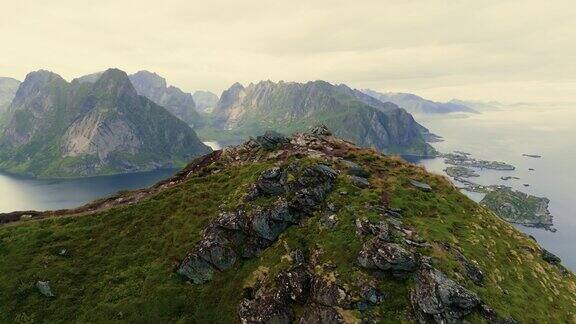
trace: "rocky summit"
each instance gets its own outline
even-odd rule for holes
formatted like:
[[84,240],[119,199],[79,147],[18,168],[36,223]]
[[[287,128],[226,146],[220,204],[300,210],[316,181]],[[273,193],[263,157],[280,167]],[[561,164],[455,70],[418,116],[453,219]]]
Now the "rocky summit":
[[196,158],[176,175],[149,188],[118,194],[75,209],[43,212],[26,211],[0,215],[0,306],[0,322],[29,321],[235,323],[565,323],[576,321],[576,276],[562,266],[561,260],[485,208],[465,197],[446,178],[427,173],[424,169],[337,138],[324,126],[317,126],[289,137],[277,132],[264,133],[241,144]]
[[125,72],[115,69],[68,82],[56,74],[48,71],[31,72],[19,87],[7,113],[5,127],[0,135],[0,168],[6,171],[44,177],[86,176],[141,171],[183,164],[192,157],[207,153],[211,150],[201,142],[190,127],[150,100],[138,95]]

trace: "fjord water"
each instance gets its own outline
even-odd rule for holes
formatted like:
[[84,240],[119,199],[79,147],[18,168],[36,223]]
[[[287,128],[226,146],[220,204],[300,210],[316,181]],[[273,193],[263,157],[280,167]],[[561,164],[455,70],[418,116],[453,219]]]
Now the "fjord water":
[[[418,121],[435,133],[444,137],[445,141],[432,144],[441,152],[450,152],[456,150],[468,152],[478,159],[503,161],[517,166],[515,171],[476,170],[481,176],[470,180],[482,184],[504,184],[526,193],[550,199],[549,209],[554,218],[554,226],[558,232],[552,232],[541,229],[516,226],[522,231],[535,237],[542,246],[560,257],[564,265],[576,271],[576,183],[576,105],[570,106],[534,107],[528,106],[481,112],[483,114],[459,114],[448,116],[419,118]],[[423,166],[429,171],[442,174],[446,166],[440,158],[413,161]],[[483,195],[464,192],[475,201],[481,200]],[[518,176],[519,180],[500,180],[501,176]],[[538,154],[543,158],[533,158],[522,156],[522,154]]]
[[[164,169],[147,172],[72,179],[36,179],[12,175],[0,172],[0,213],[24,210],[50,210],[77,207],[94,200],[112,195],[119,191],[145,188],[169,177],[176,173],[179,169]],[[221,148],[218,142],[203,142],[216,151]]]
[[85,203],[114,194],[118,191],[136,189],[149,186],[174,174],[177,169],[166,169],[147,172],[129,174],[73,179],[59,179],[51,180],[27,178],[0,173],[0,212],[8,212],[20,210],[50,210],[77,207]]

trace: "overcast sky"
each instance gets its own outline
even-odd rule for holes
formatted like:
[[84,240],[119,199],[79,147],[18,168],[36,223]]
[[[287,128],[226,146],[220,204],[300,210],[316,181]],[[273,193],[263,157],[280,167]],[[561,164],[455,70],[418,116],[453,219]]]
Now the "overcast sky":
[[9,76],[22,80],[28,72],[42,68],[56,72],[68,79],[115,66],[130,73],[145,69],[156,72],[167,78],[168,82],[185,90],[207,89],[219,93],[236,81],[246,84],[263,79],[301,81],[321,79],[358,88],[371,88],[383,91],[409,91],[437,100],[454,98],[509,101],[576,101],[576,0],[477,0],[473,1],[447,0],[392,0],[358,1],[316,0],[311,1],[237,0],[174,1],[124,0],[0,0],[0,76]]

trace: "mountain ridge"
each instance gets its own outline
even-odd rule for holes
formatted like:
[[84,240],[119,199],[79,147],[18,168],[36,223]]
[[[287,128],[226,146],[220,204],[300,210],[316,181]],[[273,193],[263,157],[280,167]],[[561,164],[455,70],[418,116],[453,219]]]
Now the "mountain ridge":
[[453,100],[445,103],[432,101],[411,93],[403,93],[391,92],[383,93],[368,89],[363,89],[362,92],[383,102],[391,102],[405,109],[409,112],[415,114],[441,114],[455,112],[478,113],[477,111],[472,108],[467,106],[462,102],[458,102]]
[[0,167],[8,171],[18,173],[29,173],[36,176],[82,176],[141,171],[172,166],[199,153],[206,153],[209,149],[199,141],[194,132],[184,123],[145,97],[139,96],[125,72],[117,69],[110,69],[99,75],[94,83],[76,79],[69,83],[55,73],[42,70],[30,73],[20,87],[9,109],[10,117],[1,139]]
[[324,81],[318,80],[305,83],[262,81],[245,87],[237,82],[223,92],[213,112],[213,125],[216,129],[245,136],[250,136],[267,129],[274,129],[287,134],[303,130],[317,123],[322,123],[333,129],[334,133],[341,137],[355,142],[363,146],[374,147],[383,152],[422,155],[434,154],[434,149],[425,142],[423,134],[428,131],[415,121],[409,113],[393,104],[383,103],[345,85],[336,86]]

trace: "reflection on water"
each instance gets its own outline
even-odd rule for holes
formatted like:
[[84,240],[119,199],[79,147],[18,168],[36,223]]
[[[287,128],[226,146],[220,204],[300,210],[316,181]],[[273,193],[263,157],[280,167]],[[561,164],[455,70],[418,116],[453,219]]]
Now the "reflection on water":
[[[576,242],[576,205],[573,201],[576,193],[576,144],[576,107],[545,107],[541,109],[524,107],[519,109],[485,112],[479,115],[470,115],[466,118],[438,118],[418,119],[421,123],[435,133],[444,137],[445,141],[432,144],[441,152],[449,152],[458,150],[472,153],[475,158],[486,160],[495,160],[510,163],[516,166],[515,171],[476,170],[481,176],[472,181],[482,184],[503,184],[532,195],[548,197],[550,201],[550,210],[554,218],[554,226],[559,230],[555,233],[539,229],[516,226],[522,231],[534,236],[542,246],[561,257],[567,267],[576,270],[576,251],[573,247]],[[446,166],[441,159],[429,159],[421,160],[410,157],[411,162],[423,165],[427,170],[441,174]],[[464,192],[472,199],[478,201],[482,199],[482,194]],[[517,176],[519,180],[500,180],[501,176]],[[543,158],[533,158],[522,156],[522,154],[541,154]],[[523,184],[531,185],[525,188]]]
[[17,210],[49,210],[76,207],[93,200],[111,195],[119,191],[135,189],[147,187],[174,174],[177,169],[171,169],[148,172],[109,176],[73,179],[62,179],[52,180],[34,179],[15,176],[0,173],[0,212],[9,212]]

